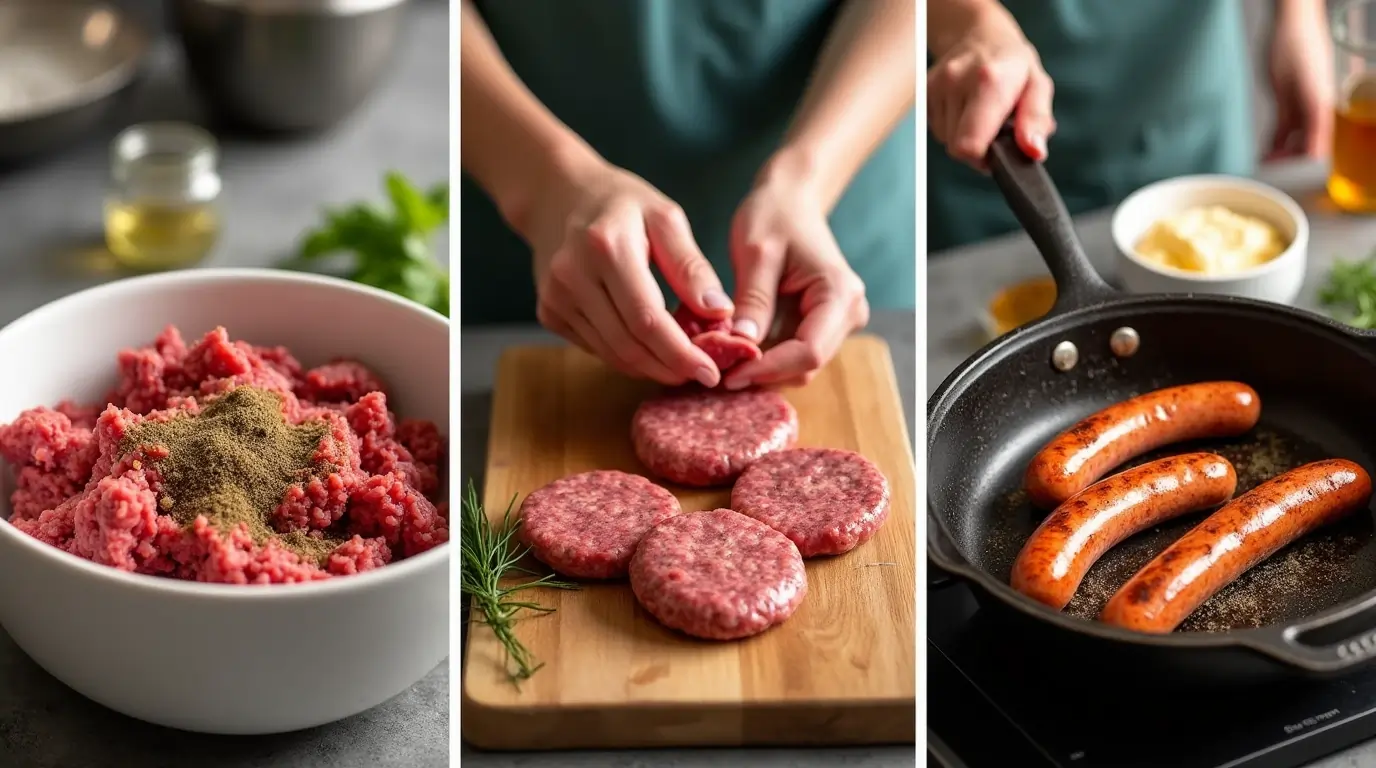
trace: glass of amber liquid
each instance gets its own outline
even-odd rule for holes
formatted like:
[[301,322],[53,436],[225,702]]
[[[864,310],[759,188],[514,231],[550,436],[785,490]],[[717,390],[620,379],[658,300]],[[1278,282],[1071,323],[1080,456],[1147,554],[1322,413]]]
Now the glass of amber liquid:
[[1350,212],[1376,213],[1376,0],[1343,0],[1333,11],[1332,28],[1337,62],[1337,93],[1332,166],[1327,186],[1330,196],[1339,207]]

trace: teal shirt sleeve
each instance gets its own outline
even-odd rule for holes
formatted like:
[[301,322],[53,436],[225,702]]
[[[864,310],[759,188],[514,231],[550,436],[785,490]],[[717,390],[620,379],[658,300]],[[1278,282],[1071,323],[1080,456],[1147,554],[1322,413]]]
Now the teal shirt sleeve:
[[[542,103],[611,162],[645,178],[685,209],[698,243],[730,291],[734,283],[726,247],[732,219],[760,167],[780,144],[840,4],[833,0],[480,0],[476,4],[508,62]],[[835,235],[877,307],[915,305],[915,117],[911,114],[861,170],[834,211],[831,222]],[[466,178],[461,205],[462,322],[533,322],[534,297],[528,248],[503,225],[489,199]],[[661,280],[671,306],[676,303]]]
[[[1160,179],[1194,173],[1251,174],[1256,153],[1250,96],[1252,78],[1240,3],[1235,0],[1003,0],[1037,50],[1056,87],[1053,108],[1059,129],[1050,141],[1047,167],[1074,214],[1112,205],[1139,187]],[[952,160],[929,133],[927,142],[929,177],[928,251],[935,252],[1009,232],[1019,228],[990,179]]]

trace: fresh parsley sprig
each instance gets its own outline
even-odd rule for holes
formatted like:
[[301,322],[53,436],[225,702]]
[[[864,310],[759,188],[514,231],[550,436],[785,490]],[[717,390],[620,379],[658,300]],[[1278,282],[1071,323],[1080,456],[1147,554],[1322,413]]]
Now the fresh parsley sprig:
[[449,316],[449,272],[436,259],[431,247],[431,236],[449,219],[449,190],[446,181],[425,192],[419,189],[398,172],[389,172],[384,180],[391,210],[369,202],[326,211],[324,224],[306,233],[296,254],[285,266],[302,269],[315,267],[325,257],[338,254],[350,254],[352,267],[345,276],[354,281],[389,291],[422,304]]
[[1330,270],[1327,284],[1320,290],[1319,299],[1335,317],[1356,327],[1366,329],[1376,328],[1376,254],[1363,260],[1353,261],[1337,261]]
[[[538,587],[571,590],[579,589],[577,584],[559,580],[552,574],[536,577],[535,573],[519,565],[529,548],[513,546],[520,519],[512,519],[515,497],[510,501],[499,526],[493,526],[480,501],[474,484],[470,479],[463,503],[460,537],[461,571],[461,592],[472,600],[473,607],[481,614],[480,621],[491,629],[505,650],[507,675],[515,685],[527,679],[543,665],[536,662],[528,648],[515,636],[513,627],[521,610],[546,613],[556,610],[516,597],[520,592]],[[528,581],[503,584],[517,574],[536,578]]]

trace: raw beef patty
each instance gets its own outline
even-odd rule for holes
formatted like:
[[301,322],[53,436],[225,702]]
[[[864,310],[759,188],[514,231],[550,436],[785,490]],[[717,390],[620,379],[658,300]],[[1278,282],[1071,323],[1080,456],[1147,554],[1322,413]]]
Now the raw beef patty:
[[538,559],[565,576],[592,579],[624,578],[633,552],[642,536],[655,525],[681,512],[678,500],[667,490],[640,476],[617,471],[591,471],[559,479],[528,495],[522,505],[519,537]]
[[773,453],[754,462],[740,477],[733,488],[731,507],[762,522],[785,535],[795,543],[803,557],[841,554],[858,546],[871,538],[889,515],[889,482],[874,464],[860,454],[840,449],[798,448]]
[[643,538],[630,564],[631,587],[639,603],[665,626],[705,639],[730,640],[758,634],[790,617],[807,594],[807,583],[803,562],[796,548],[787,538],[759,522],[728,509],[678,515],[658,525]]
[[694,390],[648,400],[640,406],[633,419],[632,432],[636,455],[655,476],[684,485],[705,487],[728,483],[751,463],[767,453],[789,447],[797,438],[798,424],[796,411],[781,394],[769,391],[726,392]]

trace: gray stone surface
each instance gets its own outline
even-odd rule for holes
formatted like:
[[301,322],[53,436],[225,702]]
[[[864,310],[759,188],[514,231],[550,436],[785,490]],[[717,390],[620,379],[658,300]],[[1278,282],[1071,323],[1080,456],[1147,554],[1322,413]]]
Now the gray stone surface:
[[[928,309],[927,396],[931,395],[945,377],[985,341],[978,316],[989,297],[999,289],[1024,278],[1048,274],[1029,238],[1017,234],[949,252],[928,263]],[[1323,188],[1327,170],[1314,164],[1287,164],[1264,169],[1258,177],[1290,194],[1304,206],[1311,226],[1307,278],[1298,305],[1312,309],[1318,308],[1316,296],[1334,259],[1359,259],[1376,252],[1376,218],[1344,215],[1334,211]],[[1082,216],[1075,223],[1093,264],[1108,278],[1114,258],[1109,230],[1110,210]],[[1315,764],[1312,768],[1351,768],[1376,765],[1376,742],[1358,747]],[[940,702],[929,702],[930,706],[940,706]]]
[[[916,765],[915,747],[812,748],[806,749],[682,749],[558,752],[483,752],[462,742],[460,754],[465,768],[684,768],[716,768],[720,766],[778,768],[844,767],[849,768],[895,768]],[[470,477],[481,487],[488,439],[492,389],[497,361],[504,349],[515,344],[554,343],[557,338],[536,328],[507,326],[461,331],[462,444],[461,469],[465,484]],[[867,330],[885,339],[890,347],[910,437],[915,434],[915,372],[915,312],[885,312],[875,314]]]
[[[449,764],[449,674],[446,662],[401,696],[355,718],[305,732],[269,737],[209,737],[172,731],[134,721],[89,702],[44,673],[0,631],[0,766],[7,768],[359,768],[436,768]],[[372,100],[349,121],[324,135],[268,142],[225,138],[223,162],[227,231],[208,266],[260,266],[272,264],[291,249],[303,230],[316,222],[321,206],[379,197],[383,172],[395,168],[426,184],[444,179],[448,171],[448,26],[445,0],[416,0],[408,39],[393,73]],[[29,310],[68,293],[115,277],[97,256],[101,235],[101,201],[107,173],[106,147],[111,131],[36,166],[0,173],[0,326]],[[179,73],[175,47],[161,44],[148,74],[117,123],[196,117],[199,113]],[[146,20],[157,20],[157,3],[128,1]]]

